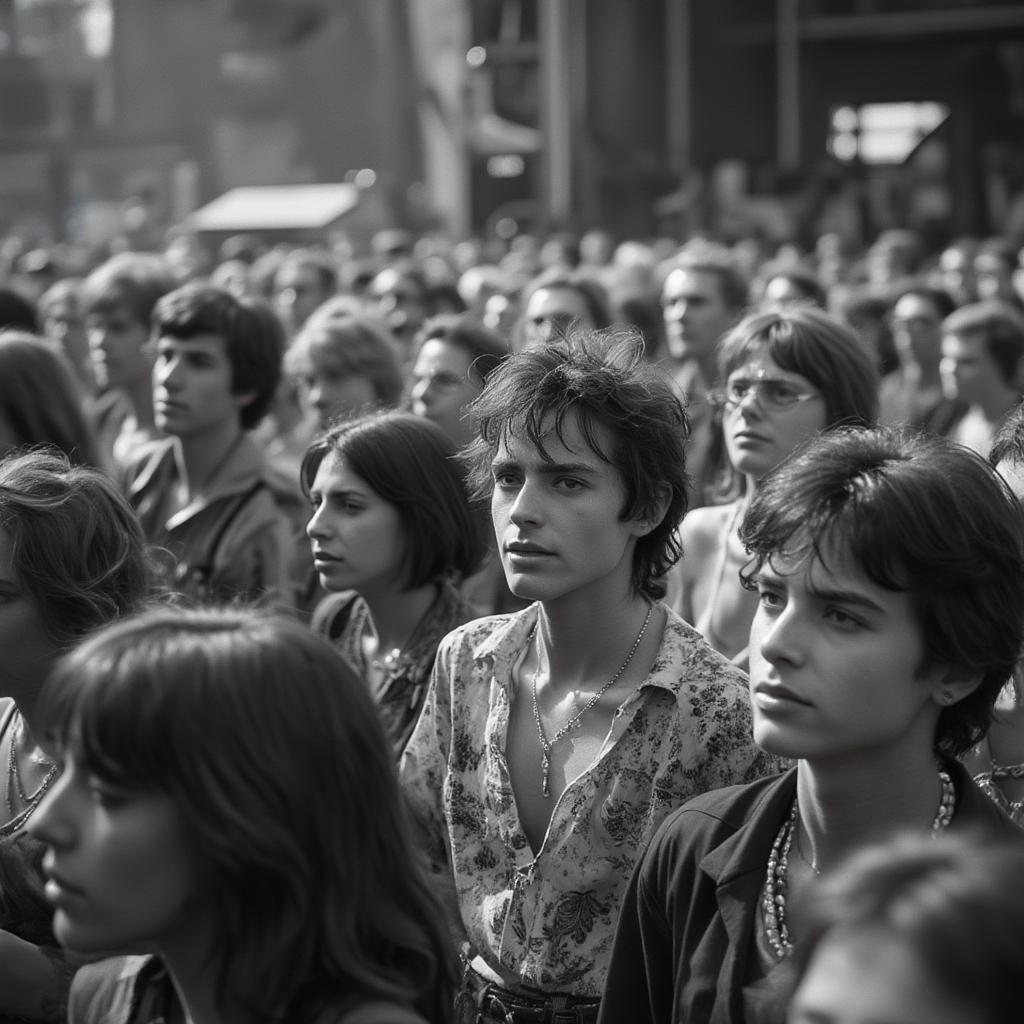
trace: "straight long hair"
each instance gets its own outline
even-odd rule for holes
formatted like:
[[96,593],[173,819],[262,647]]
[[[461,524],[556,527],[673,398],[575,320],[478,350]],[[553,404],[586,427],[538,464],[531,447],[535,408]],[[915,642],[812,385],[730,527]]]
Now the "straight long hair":
[[400,1001],[434,1022],[449,1019],[454,981],[453,954],[442,914],[414,847],[384,731],[367,689],[331,645],[291,618],[255,610],[158,608],[99,633],[61,661],[50,680],[44,702],[49,728],[84,769],[114,785],[166,795],[174,804],[198,866],[197,904],[206,910],[212,930],[210,956],[217,969],[219,1003],[271,1024],[310,1019],[327,1008],[371,1000]]

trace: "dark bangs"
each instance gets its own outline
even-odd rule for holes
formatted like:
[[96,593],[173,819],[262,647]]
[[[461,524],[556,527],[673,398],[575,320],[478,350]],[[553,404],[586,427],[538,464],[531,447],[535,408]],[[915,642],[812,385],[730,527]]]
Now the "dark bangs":
[[801,375],[822,392],[826,408],[826,429],[840,425],[863,426],[872,425],[877,420],[879,379],[877,369],[854,333],[822,311],[810,306],[793,306],[782,310],[751,314],[729,332],[720,344],[719,365],[722,381],[754,356],[765,354],[784,371]]
[[[128,621],[102,631],[102,647],[92,638],[58,661],[42,693],[42,710],[45,734],[87,771],[114,785],[136,790],[170,792],[174,780],[181,776],[183,751],[188,750],[189,735],[182,735],[181,708],[172,708],[171,691],[202,687],[203,664],[189,665],[186,673],[168,642],[169,636],[149,636],[144,646],[134,642],[133,622]],[[186,728],[193,744],[201,723],[192,720]]]
[[[803,495],[798,486],[787,491],[791,504],[783,501],[769,505],[770,496],[762,490],[755,495],[740,529],[740,536],[752,558],[739,573],[744,586],[753,590],[755,576],[765,564],[782,559],[801,565],[816,560],[827,568],[852,567],[877,585],[892,591],[907,591],[920,580],[920,575],[908,567],[908,544],[899,534],[899,519],[885,501],[877,501],[877,483],[866,474],[829,495]],[[807,504],[806,497],[812,497],[818,504]],[[812,483],[808,489],[816,492],[818,488]]]

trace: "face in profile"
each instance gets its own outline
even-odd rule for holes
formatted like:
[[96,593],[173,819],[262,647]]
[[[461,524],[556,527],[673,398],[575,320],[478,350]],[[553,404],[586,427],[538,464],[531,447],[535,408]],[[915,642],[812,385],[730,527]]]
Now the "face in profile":
[[905,942],[877,928],[865,930],[838,931],[825,937],[816,950],[792,1000],[787,1017],[787,1024],[977,1024],[992,1024],[991,1019],[978,1008],[967,1005],[947,990],[945,982],[928,968],[918,953]]
[[198,874],[195,855],[176,807],[169,796],[125,788],[103,780],[69,755],[65,757],[65,769],[30,820],[29,832],[48,847],[42,864],[47,880],[45,894],[54,909],[54,932],[63,946],[85,953],[161,951],[200,939],[201,918],[197,911]]
[[314,564],[322,586],[331,593],[354,588],[364,596],[392,591],[402,586],[405,557],[405,534],[400,514],[395,506],[385,500],[361,477],[354,473],[343,456],[333,452],[324,458],[316,472],[310,491],[313,512],[306,529],[311,545]]

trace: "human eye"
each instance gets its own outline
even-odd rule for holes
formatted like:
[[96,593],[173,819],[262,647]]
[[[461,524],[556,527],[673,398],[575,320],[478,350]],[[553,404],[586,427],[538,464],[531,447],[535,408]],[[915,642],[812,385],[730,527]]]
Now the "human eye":
[[495,486],[502,489],[510,489],[516,487],[520,479],[520,474],[512,467],[498,464],[492,467],[492,479]]
[[796,385],[786,380],[764,380],[762,384],[766,401],[777,406],[786,407],[795,404],[804,392]]
[[760,607],[769,613],[781,611],[785,605],[785,600],[781,588],[763,577],[757,577],[754,582],[756,593]]
[[575,493],[586,488],[586,482],[575,477],[560,477],[555,480],[555,487],[564,492]]
[[752,383],[749,379],[743,378],[729,379],[726,385],[726,393],[728,398],[738,402],[743,400],[749,393]]
[[125,789],[95,775],[90,775],[88,781],[88,789],[93,802],[104,809],[109,811],[116,810],[128,802],[130,795]]
[[852,614],[844,608],[835,606],[828,606],[823,613],[825,619],[834,627],[843,632],[854,632],[866,627],[866,623],[859,617]]

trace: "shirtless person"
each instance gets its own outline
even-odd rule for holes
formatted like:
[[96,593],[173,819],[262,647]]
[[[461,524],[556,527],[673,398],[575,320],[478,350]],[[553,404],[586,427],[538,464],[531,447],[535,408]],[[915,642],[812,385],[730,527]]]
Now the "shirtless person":
[[534,602],[521,612],[476,620],[443,639],[423,713],[400,766],[403,784],[418,818],[465,957],[459,1019],[505,1021],[595,1020],[623,887],[640,850],[662,818],[690,796],[728,781],[759,778],[771,764],[754,750],[743,678],[662,603],[659,579],[679,553],[673,530],[686,507],[685,414],[667,376],[644,361],[639,337],[582,331],[543,348],[519,352],[494,371],[472,408],[480,437],[469,455],[477,485],[491,496],[492,519],[506,578],[514,595]]

